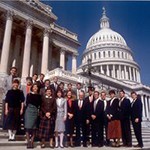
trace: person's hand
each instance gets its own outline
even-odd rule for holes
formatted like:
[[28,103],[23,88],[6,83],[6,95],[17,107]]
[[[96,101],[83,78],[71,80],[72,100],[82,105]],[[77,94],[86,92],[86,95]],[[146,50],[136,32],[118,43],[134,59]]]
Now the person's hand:
[[48,112],[45,114],[47,118],[50,118],[50,112]]
[[67,114],[69,115],[69,119],[72,119],[73,115],[74,114]]
[[8,109],[5,110],[5,115],[8,115]]
[[89,124],[91,122],[88,120],[86,120],[86,124]]
[[135,123],[138,123],[139,122],[139,118],[136,118],[135,121]]
[[23,109],[20,110],[20,115],[24,114],[23,113]]
[[64,121],[66,121],[66,115],[64,118]]
[[94,121],[96,118],[96,116],[95,115],[91,115],[91,117]]

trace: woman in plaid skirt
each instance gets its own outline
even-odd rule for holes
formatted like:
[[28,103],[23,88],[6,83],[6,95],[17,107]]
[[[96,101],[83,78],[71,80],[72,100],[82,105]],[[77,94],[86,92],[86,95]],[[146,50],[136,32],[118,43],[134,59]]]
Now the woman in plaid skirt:
[[39,133],[39,137],[41,140],[41,148],[44,148],[45,146],[45,140],[49,140],[50,142],[49,144],[51,148],[55,147],[53,145],[54,126],[55,126],[56,107],[56,102],[53,92],[52,94],[52,89],[50,87],[45,90],[45,95],[43,95],[42,100],[42,104],[40,114],[40,120]]

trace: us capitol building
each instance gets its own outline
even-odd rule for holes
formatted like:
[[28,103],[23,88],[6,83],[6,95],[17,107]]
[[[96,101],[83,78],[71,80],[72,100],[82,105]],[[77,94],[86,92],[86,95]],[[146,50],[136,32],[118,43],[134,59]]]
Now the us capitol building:
[[[118,33],[111,29],[109,19],[106,15],[106,12],[104,8],[100,22],[100,28],[89,40],[83,54],[82,63],[77,69],[77,64],[78,48],[80,44],[78,40],[78,36],[65,28],[58,25],[56,22],[58,18],[52,11],[51,7],[37,0],[18,0],[14,1],[9,0],[5,1],[0,1],[0,87],[0,93],[4,92],[3,87],[4,78],[8,75],[10,66],[16,66],[18,69],[18,73],[22,80],[23,85],[27,76],[31,76],[35,73],[44,73],[48,79],[52,79],[54,76],[58,76],[59,80],[65,82],[66,84],[70,82],[74,84],[77,82],[81,82],[85,88],[89,82],[89,69],[91,70],[90,77],[93,85],[101,90],[115,89],[117,91],[120,89],[124,89],[127,95],[130,96],[130,92],[134,90],[141,95],[141,99],[143,103],[143,115],[144,125],[149,125],[150,115],[150,87],[143,85],[140,78],[140,67],[134,60],[132,51],[128,46],[124,38]],[[68,72],[67,68],[69,57],[72,61],[72,70]],[[0,98],[0,102],[2,102],[2,98]]]

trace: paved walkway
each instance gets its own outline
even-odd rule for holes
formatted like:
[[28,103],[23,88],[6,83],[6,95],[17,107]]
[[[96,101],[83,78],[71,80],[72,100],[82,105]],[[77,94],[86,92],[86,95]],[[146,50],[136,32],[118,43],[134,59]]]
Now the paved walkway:
[[[140,149],[136,148],[129,148],[123,147],[117,148],[107,147],[97,148],[89,147],[85,148],[81,147],[77,148],[72,148],[68,147],[70,148],[62,148],[64,149],[60,148],[54,148],[54,150],[142,150],[139,148]],[[27,150],[26,147],[27,146],[0,146],[0,150]],[[34,148],[34,149],[38,150],[42,150],[41,149],[39,145]],[[44,148],[43,150],[50,150],[50,148],[46,147],[48,148]],[[150,148],[143,148],[143,150],[150,150]]]

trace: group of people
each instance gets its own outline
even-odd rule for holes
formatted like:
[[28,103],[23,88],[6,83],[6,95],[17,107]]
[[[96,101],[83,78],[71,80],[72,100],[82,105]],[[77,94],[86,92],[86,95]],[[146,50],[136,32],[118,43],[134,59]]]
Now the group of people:
[[9,139],[7,140],[11,141],[15,140],[16,131],[19,127],[21,117],[24,116],[24,125],[26,132],[27,148],[33,148],[34,144],[35,136],[37,136],[41,142],[41,148],[45,148],[45,142],[49,140],[49,145],[51,148],[64,147],[77,147],[83,145],[83,147],[87,147],[90,142],[92,147],[101,147],[105,145],[107,146],[120,147],[121,145],[121,138],[122,140],[122,146],[131,147],[132,143],[131,127],[130,122],[132,122],[133,127],[136,138],[138,143],[135,147],[143,147],[141,128],[142,116],[142,104],[140,98],[135,91],[131,92],[132,103],[128,98],[126,98],[124,90],[119,90],[119,97],[116,96],[116,91],[112,90],[108,91],[109,99],[108,100],[106,91],[100,91],[91,86],[88,87],[88,94],[83,90],[81,83],[76,83],[76,89],[73,89],[71,83],[67,84],[67,89],[64,88],[64,83],[62,82],[58,83],[58,78],[54,76],[53,83],[48,79],[44,80],[44,74],[41,74],[38,81],[38,75],[34,73],[33,77],[26,77],[26,85],[20,86],[19,81],[16,77],[17,68],[13,67],[10,70],[11,75],[7,77],[5,81],[5,86],[7,90],[5,100],[5,108],[4,129],[8,130]]

